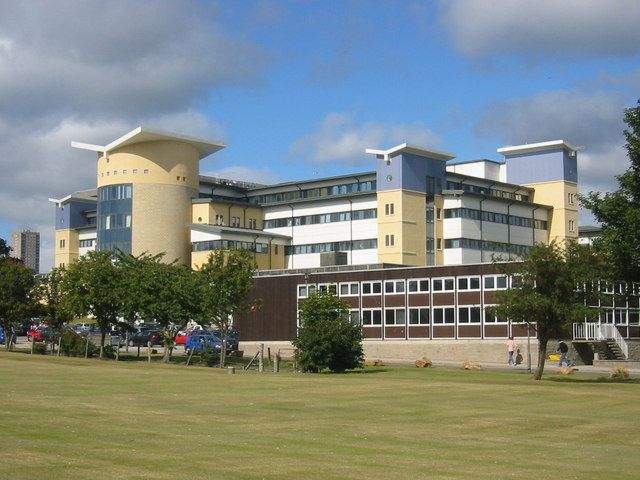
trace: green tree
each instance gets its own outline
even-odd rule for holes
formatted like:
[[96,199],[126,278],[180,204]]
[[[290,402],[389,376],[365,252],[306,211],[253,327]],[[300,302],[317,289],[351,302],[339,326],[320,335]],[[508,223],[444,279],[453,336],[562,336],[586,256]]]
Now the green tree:
[[121,271],[121,283],[119,289],[122,307],[121,315],[132,325],[135,320],[154,321],[158,322],[163,328],[163,343],[165,347],[165,362],[169,361],[170,353],[175,343],[174,338],[176,330],[184,326],[195,315],[195,295],[193,281],[193,272],[186,267],[175,262],[168,264],[162,261],[164,254],[153,255],[145,254],[137,256],[120,253],[117,256],[117,264]]
[[640,280],[640,99],[636,107],[625,109],[624,119],[629,128],[624,130],[626,140],[626,149],[631,165],[625,173],[617,177],[619,188],[615,192],[603,194],[595,192],[591,192],[586,196],[581,197],[581,201],[584,206],[592,211],[595,217],[602,225],[602,233],[600,238],[595,241],[595,246],[602,254],[609,267],[608,271],[610,280],[631,282]]
[[73,316],[65,307],[65,297],[66,293],[63,287],[63,281],[66,270],[63,268],[53,268],[50,273],[43,277],[38,286],[39,313],[41,318],[50,326],[55,333],[59,334],[61,329],[64,324],[72,320]]
[[536,244],[520,263],[512,263],[499,265],[503,272],[512,275],[515,284],[510,289],[495,292],[496,305],[492,310],[498,315],[516,322],[526,322],[535,330],[538,341],[538,361],[534,376],[537,381],[541,379],[545,364],[547,344],[550,339],[562,337],[567,334],[572,323],[582,321],[594,312],[588,305],[587,300],[597,293],[593,286],[602,272],[601,261],[592,247],[579,244],[575,242],[557,243],[553,241],[550,245]]
[[[230,251],[214,250],[208,259],[195,273],[195,280],[197,292],[196,317],[201,324],[213,324],[219,329],[222,339],[222,345],[226,345],[229,331],[233,325],[233,314],[247,309],[256,303],[247,299],[253,285],[253,275],[255,271],[255,264],[252,253],[246,250],[234,250]],[[226,348],[221,348],[220,367],[225,365]]]
[[12,327],[33,313],[35,308],[35,297],[34,292],[36,281],[33,272],[18,260],[5,256],[0,256],[0,325],[4,329],[5,335],[5,346],[8,351],[10,344],[10,334]]
[[340,299],[332,292],[325,292],[321,294],[313,294],[303,303],[300,316],[301,327],[293,344],[298,350],[298,358],[301,370],[316,373],[327,368],[333,372],[342,372],[348,369],[361,368],[364,356],[362,346],[362,330],[360,326],[349,319],[349,305]]
[[118,318],[122,308],[119,286],[121,279],[121,270],[115,265],[112,253],[108,251],[91,251],[69,265],[63,280],[63,287],[65,292],[65,308],[73,315],[77,317],[91,316],[95,318],[101,332],[100,349],[100,359],[104,356],[105,337],[111,326],[117,324]]
[[0,238],[0,258],[3,257],[7,257],[9,256],[12,249],[7,244],[5,240],[6,239]]

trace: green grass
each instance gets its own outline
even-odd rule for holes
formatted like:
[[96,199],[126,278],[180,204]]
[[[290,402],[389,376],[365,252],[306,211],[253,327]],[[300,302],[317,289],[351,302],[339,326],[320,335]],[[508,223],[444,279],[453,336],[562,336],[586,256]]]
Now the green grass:
[[612,383],[585,377],[561,381],[551,375],[539,383],[523,372],[466,371],[440,368],[380,367],[343,375],[240,372],[234,375],[213,368],[47,357],[0,352],[0,479],[343,479],[558,479],[636,479],[640,470],[638,401],[640,385],[634,382]]

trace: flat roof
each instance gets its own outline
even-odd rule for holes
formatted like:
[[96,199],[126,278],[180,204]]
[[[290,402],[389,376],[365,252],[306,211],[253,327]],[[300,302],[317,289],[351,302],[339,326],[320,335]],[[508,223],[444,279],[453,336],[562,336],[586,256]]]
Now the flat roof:
[[71,147],[99,152],[106,154],[121,147],[142,143],[156,141],[176,141],[189,144],[195,148],[199,153],[199,158],[201,159],[226,147],[223,143],[195,137],[139,126],[130,132],[122,136],[105,146],[96,145],[78,142],[71,142]]
[[245,235],[255,238],[276,238],[288,240],[292,238],[286,235],[268,232],[268,231],[226,226],[221,225],[199,224],[195,224],[191,223],[188,228],[206,233],[211,233],[216,234],[229,233]]
[[575,147],[564,140],[554,140],[545,142],[526,144],[514,146],[508,146],[497,149],[497,152],[506,156],[510,155],[530,153],[546,151],[562,148],[575,153],[579,148]]
[[369,154],[380,155],[386,157],[390,157],[402,153],[408,153],[426,157],[444,160],[446,161],[455,158],[454,154],[433,149],[403,143],[387,150],[369,149],[365,149],[365,152]]

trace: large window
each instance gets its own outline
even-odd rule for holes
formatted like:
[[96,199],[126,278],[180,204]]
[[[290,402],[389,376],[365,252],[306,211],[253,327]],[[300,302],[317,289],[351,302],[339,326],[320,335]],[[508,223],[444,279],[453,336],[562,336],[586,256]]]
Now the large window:
[[119,250],[125,253],[131,253],[132,201],[132,194],[133,188],[132,184],[118,184],[98,188],[97,217],[97,242],[100,249],[114,251]]
[[341,283],[339,287],[340,296],[358,296],[359,292],[359,282],[350,282],[348,283]]
[[379,281],[374,281],[372,282],[362,282],[362,294],[363,296],[368,295],[380,295],[381,293],[381,282]]
[[429,308],[409,308],[409,325],[429,325]]
[[406,322],[406,314],[404,308],[398,308],[394,309],[385,309],[385,325],[404,325]]
[[362,326],[380,326],[382,323],[382,315],[380,309],[362,309]]
[[285,246],[285,255],[309,254],[318,253],[338,251],[348,251],[377,248],[377,239],[364,239],[362,240],[358,240],[339,242],[322,243],[290,246]]
[[472,277],[458,277],[458,291],[479,290],[480,288],[480,276],[474,276]]
[[424,293],[429,292],[429,279],[412,279],[408,281],[408,293]]
[[454,291],[454,278],[438,278],[436,279],[432,279],[432,290],[435,292]]
[[389,280],[385,282],[385,294],[395,294],[404,293],[405,289],[405,285],[404,280]]
[[451,307],[435,307],[433,310],[433,324],[453,324],[455,321],[455,308]]
[[480,323],[481,319],[481,306],[460,306],[458,309],[458,323],[463,324],[467,324],[471,323],[475,324]]

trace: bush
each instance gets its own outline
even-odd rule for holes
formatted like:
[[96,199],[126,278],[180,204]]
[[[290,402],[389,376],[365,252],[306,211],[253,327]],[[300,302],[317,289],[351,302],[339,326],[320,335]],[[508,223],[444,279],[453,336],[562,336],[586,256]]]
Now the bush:
[[610,374],[610,379],[619,380],[625,380],[629,378],[629,373],[627,369],[623,367],[617,367],[613,369],[612,370]]
[[[61,353],[67,356],[84,357],[86,345],[86,338],[71,330],[67,330],[63,332],[60,347]],[[99,347],[95,346],[92,342],[89,342],[88,357],[92,357],[99,354]]]
[[351,322],[349,318],[349,306],[331,292],[326,292],[322,294],[313,294],[303,303],[300,315],[301,327],[293,344],[298,350],[297,359],[302,371],[317,373],[324,369],[328,369],[334,372],[342,372],[348,369],[361,368],[363,363],[362,336],[362,331],[359,324]]
[[201,362],[207,366],[211,367],[215,366],[219,364],[219,353],[211,348],[204,348],[200,354],[200,358]]
[[46,342],[36,342],[33,347],[34,347],[33,350],[34,354],[46,355],[47,351],[47,346]]

